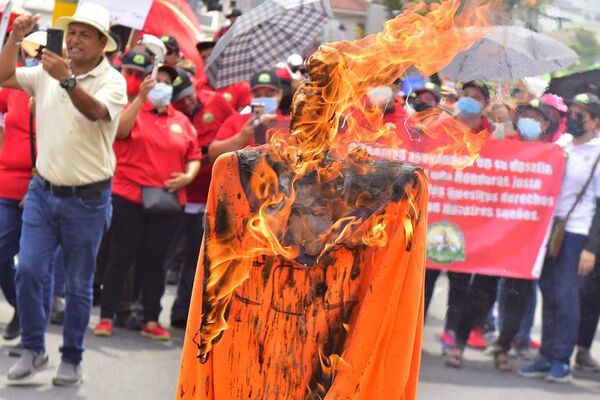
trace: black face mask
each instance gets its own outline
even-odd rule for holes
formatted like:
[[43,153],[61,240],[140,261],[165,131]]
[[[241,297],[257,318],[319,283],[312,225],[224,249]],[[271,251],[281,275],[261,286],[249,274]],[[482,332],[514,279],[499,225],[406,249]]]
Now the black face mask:
[[583,119],[581,115],[578,115],[577,118],[573,118],[569,116],[567,119],[567,132],[571,134],[575,138],[583,136],[585,133],[585,129]]
[[428,104],[423,102],[418,102],[420,103],[415,103],[414,102],[413,107],[416,112],[421,112],[427,109],[428,109],[433,107]]

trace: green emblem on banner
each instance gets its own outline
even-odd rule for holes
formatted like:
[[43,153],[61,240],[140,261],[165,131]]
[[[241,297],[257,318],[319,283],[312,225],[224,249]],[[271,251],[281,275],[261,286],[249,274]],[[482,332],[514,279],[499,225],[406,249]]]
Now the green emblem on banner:
[[465,243],[463,233],[459,227],[449,222],[438,222],[429,226],[427,236],[427,258],[432,261],[439,264],[446,264],[458,261],[465,261],[466,257],[465,250]]

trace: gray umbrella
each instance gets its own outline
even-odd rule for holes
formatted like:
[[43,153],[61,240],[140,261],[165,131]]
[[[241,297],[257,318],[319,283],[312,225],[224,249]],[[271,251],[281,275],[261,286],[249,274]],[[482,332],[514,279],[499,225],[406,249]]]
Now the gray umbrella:
[[464,82],[477,79],[486,81],[499,82],[512,82],[525,77],[536,76],[557,71],[568,67],[578,59],[576,52],[570,48],[550,37],[518,26],[493,26],[485,36],[479,40],[469,49],[458,54],[454,59],[441,73],[453,80]]
[[328,0],[267,0],[239,17],[223,37],[219,39],[206,65],[206,73],[212,86],[218,88],[243,80],[247,80],[256,72],[262,69],[272,68],[275,64],[293,53],[300,53],[317,35],[326,19],[331,18],[332,14]]

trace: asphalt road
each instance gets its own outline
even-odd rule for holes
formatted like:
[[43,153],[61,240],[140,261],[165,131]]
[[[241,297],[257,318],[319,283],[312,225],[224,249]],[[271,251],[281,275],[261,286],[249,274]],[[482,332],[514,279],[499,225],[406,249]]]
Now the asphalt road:
[[[173,338],[169,343],[158,343],[142,337],[137,333],[119,329],[112,338],[97,338],[90,332],[87,338],[87,349],[83,364],[86,380],[80,388],[56,388],[51,385],[51,379],[60,359],[58,351],[61,341],[61,327],[51,326],[47,336],[47,346],[53,368],[38,374],[35,385],[27,387],[8,387],[4,376],[14,361],[7,356],[9,342],[0,342],[0,399],[15,400],[44,400],[48,399],[67,400],[131,400],[135,399],[154,400],[175,399],[175,390],[179,366],[180,349],[183,335],[182,331],[172,330]],[[572,400],[600,400],[600,374],[577,374],[573,385],[548,384],[542,381],[524,379],[513,373],[508,374],[495,371],[492,365],[491,357],[480,351],[467,350],[465,366],[462,370],[453,370],[446,368],[440,355],[440,346],[435,337],[442,327],[447,285],[446,279],[441,278],[438,284],[425,330],[421,378],[418,399],[423,400]],[[11,318],[11,309],[4,301],[0,301],[0,327]],[[174,287],[169,287],[162,304],[167,310],[173,300]],[[600,336],[594,346],[594,355],[600,359]],[[539,317],[536,323],[534,336],[539,338]],[[96,308],[90,325],[98,320]],[[165,318],[169,313],[163,312]]]

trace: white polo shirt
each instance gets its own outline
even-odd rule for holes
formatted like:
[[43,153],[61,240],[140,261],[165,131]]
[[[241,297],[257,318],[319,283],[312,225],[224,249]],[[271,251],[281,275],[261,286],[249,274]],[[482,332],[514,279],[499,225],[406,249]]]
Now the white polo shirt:
[[[567,155],[565,171],[560,194],[555,212],[556,216],[564,218],[574,203],[577,196],[581,191],[584,185],[591,173],[593,165],[596,159],[600,154],[600,138],[595,138],[583,144],[575,145],[570,134],[562,144]],[[588,235],[589,231],[596,207],[596,198],[600,196],[600,163],[595,172],[592,180],[582,199],[575,208],[566,225],[566,231],[577,234]]]
[[35,96],[36,134],[38,153],[36,167],[41,176],[55,185],[72,186],[82,185],[104,180],[110,178],[114,172],[116,161],[112,146],[115,139],[121,109],[127,103],[125,78],[110,65],[107,59],[103,58],[99,65],[87,73],[77,76],[77,82],[84,90],[106,106],[110,118],[94,122],[88,119],[75,108],[66,90],[60,87],[60,82],[53,78],[40,66],[28,68],[16,68],[16,78],[19,84],[28,94]]

